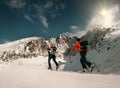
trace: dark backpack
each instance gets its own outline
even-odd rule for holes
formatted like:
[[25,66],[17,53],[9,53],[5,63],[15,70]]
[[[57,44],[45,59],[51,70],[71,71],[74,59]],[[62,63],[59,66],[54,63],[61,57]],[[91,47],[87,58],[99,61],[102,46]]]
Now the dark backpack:
[[54,45],[53,50],[54,51],[58,50],[57,49]]
[[86,50],[87,50],[88,42],[89,41],[85,40],[80,42],[81,48],[81,49]]

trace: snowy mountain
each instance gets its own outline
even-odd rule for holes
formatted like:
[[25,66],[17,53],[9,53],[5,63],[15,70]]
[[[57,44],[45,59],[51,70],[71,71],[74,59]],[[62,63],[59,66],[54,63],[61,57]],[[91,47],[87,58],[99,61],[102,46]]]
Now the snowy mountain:
[[[120,55],[119,53],[120,49],[120,30],[118,29],[109,28],[105,28],[103,29],[99,29],[86,32],[88,33],[82,37],[81,40],[88,40],[90,45],[91,50],[88,52],[87,57],[91,62],[95,62],[97,66],[102,74],[95,74],[98,73],[96,69],[94,70],[93,74],[89,73],[79,73],[79,71],[83,69],[82,68],[79,60],[80,56],[77,52],[76,50],[73,55],[74,56],[69,56],[68,53],[70,49],[73,45],[75,42],[77,37],[74,37],[70,38],[62,34],[56,38],[52,38],[48,40],[43,39],[45,38],[39,37],[34,37],[26,38],[0,45],[1,50],[0,51],[0,57],[1,61],[0,66],[0,88],[48,88],[53,87],[51,88],[56,88],[56,86],[59,88],[75,88],[81,88],[79,87],[88,88],[119,88],[120,78],[119,73],[120,75],[120,57],[119,59]],[[58,70],[59,71],[55,71],[55,64],[51,61],[53,69],[51,72],[51,70],[47,70],[48,66],[47,47],[52,43],[53,43],[58,47],[57,52],[58,50],[57,57],[57,62],[58,62],[60,66]],[[103,74],[108,73],[107,76]],[[113,75],[113,73],[114,73],[119,75]]]
[[58,49],[57,48],[58,52],[57,56],[61,58],[63,58],[63,54],[68,47],[67,43],[66,42],[67,38],[68,37],[62,34],[56,39],[57,38],[52,38],[48,40],[43,39],[45,38],[39,37],[35,37],[25,38],[15,41],[4,44],[0,44],[0,49],[1,47],[0,53],[0,57],[2,61],[9,61],[14,59],[23,58],[28,58],[40,56],[45,56],[46,58],[47,54],[48,56],[47,49],[50,45],[51,44],[55,44]]
[[[64,34],[60,34],[57,38],[52,38],[48,40],[43,39],[45,38],[39,37],[33,37],[21,39],[16,41],[7,43],[5,44],[1,44],[0,47],[1,48],[0,53],[1,63],[5,61],[9,62],[20,58],[31,58],[41,56],[47,57],[48,53],[47,52],[47,47],[51,45],[49,44],[55,44],[57,48],[57,56],[59,63],[61,66],[61,68],[59,69],[66,71],[78,71],[82,70],[82,68],[79,60],[80,56],[78,52],[76,51],[74,52],[73,56],[68,56],[69,52],[71,48],[75,42],[77,37],[68,37]],[[119,51],[120,53],[120,31],[119,29],[109,28],[105,28],[99,29],[101,28],[96,28],[96,29],[88,31],[85,35],[81,37],[81,40],[88,40],[91,50],[88,52],[87,57],[89,61],[96,63],[97,67],[100,69],[101,73],[114,73],[119,74],[120,72],[120,57]],[[63,63],[65,62],[71,59],[72,61],[72,63]]]
[[43,38],[39,37],[40,38],[36,37],[29,37],[31,38],[26,38],[11,42],[5,44],[1,44],[0,47],[1,48],[0,53],[1,60],[5,61],[9,61],[13,59],[24,58],[29,58],[34,56],[34,57],[38,55],[41,55],[46,56],[47,54],[47,52],[45,52],[45,48],[47,47],[47,44]]

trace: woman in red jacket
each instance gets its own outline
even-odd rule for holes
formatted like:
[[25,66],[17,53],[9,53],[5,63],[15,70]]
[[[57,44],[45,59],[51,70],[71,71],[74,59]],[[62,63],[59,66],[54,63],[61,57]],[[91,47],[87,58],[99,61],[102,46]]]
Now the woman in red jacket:
[[86,60],[87,48],[86,44],[85,46],[82,45],[81,47],[80,39],[78,38],[76,42],[70,51],[70,55],[77,47],[78,52],[79,52],[81,57],[80,61],[82,65],[83,69],[82,73],[83,72],[88,71],[87,66],[90,68],[90,72],[91,70],[94,66],[95,65],[91,63]]

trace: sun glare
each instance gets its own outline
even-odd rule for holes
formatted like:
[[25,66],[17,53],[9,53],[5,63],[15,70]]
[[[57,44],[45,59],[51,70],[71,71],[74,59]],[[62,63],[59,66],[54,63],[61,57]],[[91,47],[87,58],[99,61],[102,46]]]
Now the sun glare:
[[109,8],[105,9],[107,8],[103,8],[99,10],[99,14],[97,15],[97,19],[99,19],[99,23],[97,20],[97,23],[101,24],[105,27],[110,27],[112,25],[114,17],[113,10],[114,9],[107,9]]
[[107,16],[109,12],[105,9],[102,9],[100,12],[101,15],[103,16]]
[[93,29],[93,28],[98,26],[99,27],[112,27],[115,23],[119,21],[118,17],[120,17],[119,15],[120,11],[119,5],[114,5],[116,6],[112,6],[108,8],[107,6],[102,7],[104,6],[98,7],[99,8],[94,10],[97,10],[95,12],[97,13],[94,13],[94,14],[88,25],[88,30],[89,28]]

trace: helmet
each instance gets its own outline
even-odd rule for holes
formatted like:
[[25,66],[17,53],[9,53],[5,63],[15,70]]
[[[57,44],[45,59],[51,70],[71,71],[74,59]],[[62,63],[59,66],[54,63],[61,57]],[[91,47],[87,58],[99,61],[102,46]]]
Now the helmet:
[[80,41],[80,38],[77,38],[76,41]]

